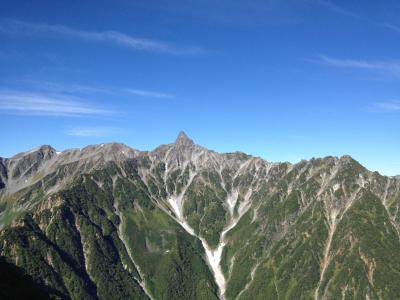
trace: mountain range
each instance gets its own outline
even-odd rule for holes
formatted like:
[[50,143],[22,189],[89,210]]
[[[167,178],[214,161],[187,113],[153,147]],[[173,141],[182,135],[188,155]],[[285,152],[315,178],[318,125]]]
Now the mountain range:
[[7,158],[0,158],[0,253],[5,264],[22,271],[37,292],[59,299],[400,299],[400,178],[384,176],[366,169],[350,156],[315,158],[294,164],[271,162],[239,152],[221,154],[197,145],[181,131],[174,143],[162,145],[151,151],[139,151],[118,143],[93,145],[80,149],[71,149],[59,152],[47,145]]

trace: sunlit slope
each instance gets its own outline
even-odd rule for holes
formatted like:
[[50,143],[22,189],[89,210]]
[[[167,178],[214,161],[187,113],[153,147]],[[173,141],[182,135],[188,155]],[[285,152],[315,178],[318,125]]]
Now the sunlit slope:
[[182,132],[173,144],[163,145],[150,152],[141,152],[120,144],[103,144],[56,153],[49,145],[0,161],[0,210],[0,253],[9,261],[22,268],[38,282],[46,286],[49,292],[62,298],[83,299],[351,299],[395,299],[400,297],[400,260],[396,254],[400,251],[399,230],[400,180],[370,172],[350,157],[313,159],[293,165],[288,163],[273,163],[241,153],[219,154],[195,144]]

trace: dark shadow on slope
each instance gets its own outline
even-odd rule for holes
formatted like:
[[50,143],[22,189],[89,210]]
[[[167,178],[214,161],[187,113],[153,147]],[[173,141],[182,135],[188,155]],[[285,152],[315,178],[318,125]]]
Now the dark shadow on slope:
[[42,300],[51,299],[49,295],[46,291],[46,287],[42,286],[36,282],[20,268],[12,264],[7,262],[3,257],[0,257],[0,299],[38,299]]

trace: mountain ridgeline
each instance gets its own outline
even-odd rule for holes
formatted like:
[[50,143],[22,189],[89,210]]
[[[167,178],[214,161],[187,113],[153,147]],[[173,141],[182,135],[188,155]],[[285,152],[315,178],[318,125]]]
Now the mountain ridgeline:
[[138,151],[122,144],[104,144],[58,152],[48,145],[8,158],[0,158],[0,254],[3,259],[25,273],[43,293],[57,299],[324,299],[400,299],[400,179],[369,171],[349,156],[320,158],[296,163],[273,163],[240,152],[220,154],[195,144],[182,132],[173,144],[162,145],[150,152]]

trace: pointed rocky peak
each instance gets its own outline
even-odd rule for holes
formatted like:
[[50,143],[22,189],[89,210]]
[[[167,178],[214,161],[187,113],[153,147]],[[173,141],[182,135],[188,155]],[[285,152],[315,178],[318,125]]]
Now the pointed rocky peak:
[[34,155],[39,160],[47,160],[53,158],[57,153],[56,149],[55,149],[49,145],[42,145],[35,151],[33,151]]
[[176,165],[179,166],[184,164],[184,162],[188,162],[192,160],[193,156],[198,156],[199,154],[207,151],[206,149],[196,144],[182,131],[178,135],[174,143],[169,144],[160,146],[151,152],[151,155],[155,155],[155,156],[160,158],[170,166]]
[[52,146],[48,145],[43,145],[39,147],[38,150],[39,151],[55,151],[55,150]]
[[349,155],[344,155],[339,158],[339,164],[343,165],[341,166],[353,167],[360,168],[364,168],[360,163],[351,156]]
[[19,177],[23,175],[28,175],[33,173],[37,171],[41,165],[50,160],[57,155],[56,150],[52,147],[48,145],[43,145],[39,147],[26,152],[21,153],[16,155],[8,160],[8,167],[11,172],[13,178]]
[[187,136],[185,132],[181,131],[178,135],[176,139],[175,144],[178,146],[190,146],[194,145],[193,139],[192,141],[188,136]]
[[49,155],[51,156],[56,153],[56,150],[52,147],[49,145],[43,145],[28,151],[19,153],[9,159],[12,160],[20,159],[27,156],[44,156]]

